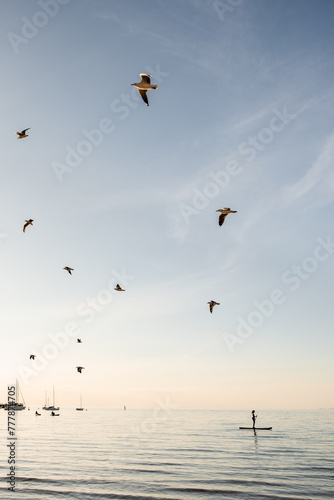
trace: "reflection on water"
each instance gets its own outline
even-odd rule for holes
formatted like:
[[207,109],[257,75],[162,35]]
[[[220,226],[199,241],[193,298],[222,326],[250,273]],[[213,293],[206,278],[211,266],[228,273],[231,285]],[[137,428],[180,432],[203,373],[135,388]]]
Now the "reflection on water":
[[[80,413],[72,409],[61,409],[59,417],[53,418],[45,410],[40,417],[35,417],[35,407],[30,410],[17,413],[17,450],[19,463],[17,487],[18,498],[35,500],[64,497],[86,499],[113,498],[118,500],[155,499],[245,499],[310,499],[331,498],[330,476],[333,470],[333,411],[295,412],[262,411],[259,417],[265,425],[274,426],[272,431],[239,430],[240,425],[249,425],[249,411],[185,411],[165,409],[135,410],[90,409]],[[6,411],[0,410],[1,431],[0,440],[0,467],[3,478],[7,473],[6,452]],[[1,483],[0,498],[7,498],[6,485]]]

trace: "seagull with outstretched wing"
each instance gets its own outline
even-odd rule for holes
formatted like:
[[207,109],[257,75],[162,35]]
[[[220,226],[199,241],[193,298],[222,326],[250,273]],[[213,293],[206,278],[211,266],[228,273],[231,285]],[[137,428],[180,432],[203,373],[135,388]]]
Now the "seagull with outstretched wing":
[[149,106],[149,104],[147,96],[147,91],[150,89],[157,89],[159,85],[155,85],[151,84],[151,80],[152,76],[148,74],[140,74],[141,78],[141,82],[130,84],[133,86],[137,88],[140,95],[147,106]]
[[25,132],[31,128],[27,128],[25,129],[20,132],[16,132],[16,133],[18,136],[17,140],[18,139],[22,139],[29,136],[27,135],[29,134],[25,134],[27,133]]
[[23,231],[25,234],[26,228],[30,225],[34,225],[33,223],[33,219],[28,219],[30,220],[25,220],[25,223],[23,227]]
[[219,226],[222,226],[223,222],[224,223],[226,216],[230,213],[237,213],[237,211],[234,211],[229,208],[223,208],[225,209],[220,209],[215,211],[220,212],[219,221]]
[[67,271],[68,273],[72,275],[72,272],[74,269],[67,266],[66,265],[63,269]]
[[209,302],[208,302],[210,310],[210,313],[214,312],[213,311],[214,306],[219,305],[221,304],[216,302],[212,300]]

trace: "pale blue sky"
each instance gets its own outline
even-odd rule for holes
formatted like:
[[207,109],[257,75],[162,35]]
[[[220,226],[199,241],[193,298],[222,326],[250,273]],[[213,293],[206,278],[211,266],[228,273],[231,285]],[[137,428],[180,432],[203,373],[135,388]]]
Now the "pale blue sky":
[[[19,377],[27,404],[38,406],[44,402],[44,392],[55,386],[59,405],[75,405],[81,392],[88,406],[137,407],[155,406],[157,398],[168,397],[181,408],[312,408],[332,406],[333,309],[332,304],[333,249],[334,139],[333,113],[334,37],[332,24],[334,7],[331,1],[264,1],[127,0],[13,1],[1,2],[1,177],[0,257],[1,273],[0,402],[6,398],[6,385]],[[84,344],[79,345],[67,335],[68,344],[42,366],[43,349],[55,342],[49,336],[63,331],[73,321]],[[160,88],[148,92],[150,107],[146,107],[131,84],[140,80],[139,73],[150,72]],[[77,158],[77,167],[68,162],[68,152],[87,147],[89,154]],[[225,207],[235,210],[219,228],[217,209]],[[271,298],[278,302],[263,313],[255,304]],[[124,282],[125,294],[112,291],[124,272],[129,278]],[[247,338],[240,337],[240,319],[258,325],[249,326]],[[94,135],[95,145],[87,142],[87,134],[102,125],[107,129]],[[14,133],[30,126],[29,137],[18,141]],[[24,220],[30,218],[36,223],[22,234]],[[210,315],[207,302],[212,299],[220,303]],[[64,265],[75,268],[72,277],[63,270]],[[77,364],[86,367],[82,375],[75,373]],[[41,365],[28,359],[35,352]]]

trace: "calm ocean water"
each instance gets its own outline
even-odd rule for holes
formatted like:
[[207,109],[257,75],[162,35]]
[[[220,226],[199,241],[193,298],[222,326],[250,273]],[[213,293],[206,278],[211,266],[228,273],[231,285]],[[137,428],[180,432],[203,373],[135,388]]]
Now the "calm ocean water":
[[252,430],[238,430],[239,426],[250,424],[250,411],[217,411],[171,410],[160,405],[154,410],[121,410],[88,408],[88,411],[80,412],[68,408],[60,410],[60,417],[51,417],[49,412],[41,410],[42,417],[34,417],[35,408],[17,413],[16,425],[17,431],[16,458],[18,467],[15,493],[8,491],[5,476],[9,472],[7,440],[7,411],[0,410],[1,433],[0,438],[0,465],[1,473],[0,498],[27,500],[63,499],[168,500],[222,499],[229,500],[284,500],[291,499],[316,500],[334,498],[334,449],[333,410],[303,411],[259,411],[258,426],[273,426],[273,431],[258,431],[255,437]]

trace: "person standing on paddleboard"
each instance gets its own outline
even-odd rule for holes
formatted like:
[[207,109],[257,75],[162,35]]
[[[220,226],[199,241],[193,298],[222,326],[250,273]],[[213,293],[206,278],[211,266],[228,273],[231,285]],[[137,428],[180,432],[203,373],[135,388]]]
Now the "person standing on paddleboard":
[[252,416],[253,425],[253,429],[255,429],[255,424],[257,416],[256,414],[255,416],[255,410],[252,410],[251,414]]

